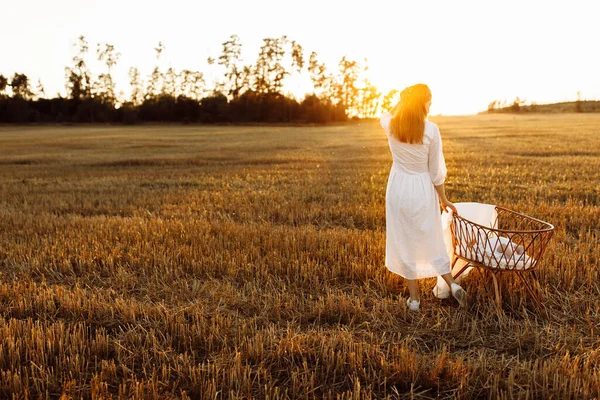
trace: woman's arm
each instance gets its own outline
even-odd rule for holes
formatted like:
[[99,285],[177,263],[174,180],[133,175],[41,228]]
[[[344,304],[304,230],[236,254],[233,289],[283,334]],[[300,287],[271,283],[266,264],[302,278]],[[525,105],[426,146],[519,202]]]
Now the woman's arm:
[[446,211],[448,211],[448,208],[452,210],[455,214],[458,214],[456,208],[453,203],[452,203],[447,199],[445,194],[444,183],[441,184],[436,186],[435,185],[436,192],[437,191],[440,203],[442,208]]
[[441,136],[437,125],[434,125],[434,130],[429,149],[429,155],[428,164],[431,180],[438,194],[439,201],[442,208],[447,211],[449,209],[458,214],[454,205],[446,198],[444,186],[447,170],[443,153]]

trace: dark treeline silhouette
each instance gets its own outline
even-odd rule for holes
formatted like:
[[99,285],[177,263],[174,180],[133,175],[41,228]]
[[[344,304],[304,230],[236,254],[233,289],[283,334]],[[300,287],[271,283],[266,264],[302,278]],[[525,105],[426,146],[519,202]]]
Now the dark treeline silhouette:
[[575,101],[546,104],[539,104],[534,101],[529,104],[523,99],[516,97],[512,102],[495,100],[488,104],[488,108],[486,113],[569,113],[573,112],[577,113],[596,112],[600,112],[600,101],[592,100],[583,100],[581,96],[581,92],[577,92],[577,100]]
[[[221,122],[242,123],[246,122],[289,123],[326,123],[373,116],[382,108],[389,108],[399,93],[392,91],[384,96],[368,79],[360,77],[367,67],[345,57],[339,62],[337,70],[331,72],[314,51],[306,61],[302,45],[284,36],[264,39],[256,60],[253,64],[244,64],[241,55],[242,45],[237,35],[232,35],[222,45],[222,51],[218,59],[208,58],[210,67],[221,70],[222,77],[209,86],[203,73],[199,71],[167,69],[163,70],[157,65],[145,80],[137,67],[129,69],[130,94],[126,97],[123,91],[118,92],[112,73],[121,55],[112,44],[97,44],[96,58],[106,66],[100,73],[93,75],[86,62],[90,47],[84,36],[79,37],[74,46],[76,50],[71,65],[65,68],[66,97],[59,95],[53,98],[46,98],[41,81],[34,90],[28,76],[16,72],[11,78],[0,74],[0,122],[7,123],[39,122],[44,123],[119,123],[132,124],[146,122],[216,123]],[[315,89],[300,101],[283,93],[285,77],[308,72]],[[166,48],[160,41],[155,49],[157,64]]]

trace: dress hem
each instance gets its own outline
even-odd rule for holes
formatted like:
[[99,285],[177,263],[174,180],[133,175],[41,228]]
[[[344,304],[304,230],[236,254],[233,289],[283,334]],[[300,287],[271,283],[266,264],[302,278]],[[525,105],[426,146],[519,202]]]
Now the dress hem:
[[[414,280],[413,279],[431,278],[443,275],[451,272],[450,264],[449,260],[440,259],[435,261],[443,261],[439,265],[435,262],[431,262],[429,266],[410,267],[401,262],[396,263],[396,268],[392,268],[386,261],[386,267],[389,271],[399,275],[406,279]],[[407,274],[407,270],[411,272]]]

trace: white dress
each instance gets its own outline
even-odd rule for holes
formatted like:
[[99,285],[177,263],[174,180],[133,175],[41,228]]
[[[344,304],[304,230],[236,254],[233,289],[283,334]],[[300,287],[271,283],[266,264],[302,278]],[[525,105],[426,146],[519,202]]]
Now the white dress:
[[379,121],[386,132],[393,160],[386,191],[386,267],[391,271],[407,279],[416,279],[438,276],[450,272],[450,260],[444,241],[440,207],[437,193],[434,186],[444,183],[447,171],[442,150],[441,136],[437,125],[429,121],[425,121],[425,130],[422,144],[414,144],[402,143],[390,134],[389,127],[392,114],[384,113]]

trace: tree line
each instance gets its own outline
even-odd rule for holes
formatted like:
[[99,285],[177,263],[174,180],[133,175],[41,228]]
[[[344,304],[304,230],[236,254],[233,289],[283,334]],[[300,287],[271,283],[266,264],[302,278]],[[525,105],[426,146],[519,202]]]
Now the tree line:
[[[306,58],[304,48],[297,42],[285,36],[263,39],[257,59],[252,63],[243,63],[241,38],[232,34],[223,44],[219,58],[209,58],[207,63],[221,70],[222,74],[215,82],[207,83],[204,72],[191,70],[161,69],[158,64],[166,48],[161,41],[155,49],[157,63],[150,75],[144,78],[136,66],[129,69],[130,94],[126,96],[122,90],[118,92],[113,73],[121,55],[112,44],[97,44],[95,56],[105,66],[103,71],[94,75],[88,66],[89,42],[81,35],[74,44],[75,54],[70,65],[65,68],[65,82],[66,96],[46,97],[42,83],[38,80],[35,89],[29,77],[17,72],[11,78],[0,74],[0,122],[7,123],[41,122],[46,123],[119,123],[132,124],[146,122],[214,123],[218,122],[321,123],[344,121],[350,118],[366,118],[375,116],[382,109],[389,109],[399,94],[395,89],[384,95],[365,77],[368,65],[343,57],[333,71],[327,67],[314,51]],[[284,92],[285,79],[295,73],[308,73],[313,85],[313,91],[299,100]]]
[[526,100],[516,97],[512,102],[497,100],[492,101],[488,104],[487,113],[568,113],[573,112],[577,113],[594,112],[600,112],[600,101],[582,99],[581,92],[577,92],[577,97],[576,101],[570,101],[548,104],[539,104],[533,101],[528,104]]

